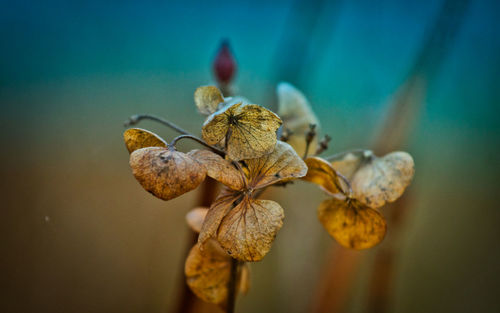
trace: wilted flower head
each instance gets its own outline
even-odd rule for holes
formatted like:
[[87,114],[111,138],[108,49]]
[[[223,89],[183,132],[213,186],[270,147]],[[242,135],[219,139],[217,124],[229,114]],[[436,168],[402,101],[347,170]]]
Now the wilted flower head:
[[269,250],[277,232],[281,228],[284,215],[283,210],[278,203],[268,200],[259,200],[254,198],[257,190],[289,178],[298,178],[306,175],[307,169],[305,164],[289,144],[278,142],[273,152],[260,158],[246,160],[240,163],[228,161],[217,155],[205,150],[195,151],[189,154],[207,168],[207,175],[219,181],[229,188],[223,191],[212,205],[202,226],[198,242],[203,243],[210,238],[216,238],[222,247],[234,258],[244,261],[260,261]]
[[386,232],[386,222],[384,218],[376,209],[388,202],[394,201],[401,196],[413,177],[414,171],[414,163],[410,155],[404,152],[394,152],[378,159],[371,151],[363,151],[359,153],[346,153],[336,157],[332,164],[325,160],[318,157],[307,158],[308,173],[303,179],[317,184],[333,197],[322,202],[318,209],[318,218],[328,232],[343,246],[356,249],[364,249],[372,247],[382,241]]

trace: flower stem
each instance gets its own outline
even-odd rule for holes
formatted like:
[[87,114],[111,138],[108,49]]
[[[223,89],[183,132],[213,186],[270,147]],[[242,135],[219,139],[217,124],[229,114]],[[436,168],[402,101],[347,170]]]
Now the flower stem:
[[179,140],[185,139],[185,138],[193,140],[206,147],[210,149],[214,152],[222,156],[225,156],[225,152],[216,148],[212,146],[211,146],[201,139],[193,135],[188,134],[185,134],[178,136],[172,140],[172,142],[168,145],[171,147],[175,147],[175,146]]
[[236,292],[237,282],[238,266],[238,262],[237,260],[232,258],[231,260],[230,279],[228,285],[228,290],[227,309],[226,313],[234,313],[235,311],[235,305],[237,290]]
[[145,119],[155,121],[160,123],[172,129],[181,134],[190,134],[189,132],[183,129],[174,123],[171,122],[167,120],[157,116],[148,114],[136,114],[138,115],[134,115],[130,116],[128,120],[124,122],[124,126],[126,127],[138,124],[141,120]]

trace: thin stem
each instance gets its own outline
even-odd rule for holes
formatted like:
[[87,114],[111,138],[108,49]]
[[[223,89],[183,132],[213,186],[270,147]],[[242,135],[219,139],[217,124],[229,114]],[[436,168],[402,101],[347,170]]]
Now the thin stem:
[[[336,172],[337,176],[339,176],[344,182],[347,185],[349,194],[348,193],[348,197],[352,197],[353,191],[351,185],[349,181],[344,175],[337,171]],[[344,188],[338,188],[341,189],[341,190]],[[339,187],[341,186],[336,186]],[[345,194],[345,191],[344,192]]]
[[234,313],[235,309],[237,282],[238,266],[238,261],[235,259],[231,258],[230,281],[229,279],[228,286],[228,290],[227,309],[226,313]]
[[225,156],[225,152],[216,148],[212,146],[211,146],[201,139],[193,135],[188,134],[184,134],[184,135],[177,136],[177,137],[173,139],[169,146],[174,147],[177,143],[179,141],[186,138],[189,139],[193,140],[206,147],[210,149],[214,152],[222,156]]
[[368,151],[365,149],[353,149],[351,150],[343,151],[324,158],[325,159],[328,161],[333,161],[337,160],[341,158],[349,153],[354,153],[352,154],[359,153],[363,153],[364,151]]
[[124,124],[126,127],[138,124],[141,120],[145,119],[155,121],[160,123],[172,129],[181,134],[190,134],[189,132],[185,130],[173,123],[167,120],[157,116],[148,114],[136,114],[138,115],[133,115],[129,117],[129,118]]
[[310,145],[316,135],[316,134],[315,130],[316,126],[315,124],[310,124],[309,127],[310,128],[308,132],[306,134],[306,145],[304,154],[303,156],[303,160],[304,158],[305,160],[308,155],[308,150],[309,152]]

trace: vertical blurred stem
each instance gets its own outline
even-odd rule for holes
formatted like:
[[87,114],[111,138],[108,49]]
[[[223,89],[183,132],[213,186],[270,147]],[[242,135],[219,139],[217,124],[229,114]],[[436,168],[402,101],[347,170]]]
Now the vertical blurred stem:
[[[190,313],[194,312],[196,307],[205,304],[193,294],[186,283],[184,272],[184,262],[182,262],[180,286],[178,300],[173,312],[182,313]],[[215,199],[217,188],[217,184],[215,180],[207,177],[203,184],[201,186],[201,190],[199,202],[199,205],[208,208]],[[185,260],[190,250],[197,242],[198,234],[189,228],[189,233],[186,242],[186,248],[183,261]]]
[[235,306],[237,291],[237,282],[238,266],[238,262],[236,259],[232,259],[231,264],[230,275],[230,279],[228,285],[228,290],[227,313],[234,313],[235,311]]
[[[468,1],[445,0],[440,11],[425,40],[405,83],[401,87],[391,104],[386,118],[371,147],[377,154],[381,155],[399,148],[406,140],[416,120],[425,97],[428,83],[438,71],[448,50],[460,27]],[[408,214],[410,202],[406,200],[409,196],[410,189],[403,198],[385,208],[390,226],[390,232],[382,246],[377,249],[369,287],[368,312],[386,313],[392,290],[393,269],[396,244],[403,220],[403,214]],[[325,270],[321,273],[329,273],[322,277],[317,293],[318,297],[312,308],[312,312],[341,312],[349,294],[346,290],[339,292],[339,288],[349,290],[352,285],[356,270],[364,253],[353,254],[345,249],[338,249],[334,242]],[[346,268],[345,264],[351,265]]]

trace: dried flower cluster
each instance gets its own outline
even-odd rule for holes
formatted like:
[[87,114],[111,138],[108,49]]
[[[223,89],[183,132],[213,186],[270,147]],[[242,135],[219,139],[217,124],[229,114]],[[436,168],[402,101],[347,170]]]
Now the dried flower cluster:
[[[200,113],[207,116],[201,130],[202,138],[184,134],[168,143],[151,132],[136,128],[128,129],[124,135],[133,174],[144,189],[163,200],[170,200],[196,188],[209,176],[222,184],[223,189],[209,208],[196,208],[189,212],[186,218],[190,228],[199,233],[198,242],[191,250],[185,264],[185,272],[188,285],[197,296],[205,301],[225,306],[228,297],[232,263],[237,262],[236,289],[245,293],[249,285],[247,262],[259,261],[267,254],[278,231],[283,226],[284,210],[276,201],[257,199],[264,188],[278,183],[282,185],[299,178],[318,185],[331,196],[321,203],[318,209],[319,220],[330,234],[343,246],[356,249],[364,249],[374,246],[385,237],[386,223],[378,208],[397,199],[409,184],[413,175],[413,161],[410,155],[404,152],[395,152],[378,159],[370,150],[342,153],[326,159],[308,155],[309,149],[319,154],[328,148],[329,136],[318,142],[316,134],[319,130],[319,122],[305,96],[290,84],[282,83],[277,87],[280,117],[262,106],[251,104],[245,98],[225,98],[216,86],[199,87],[194,94],[194,101]],[[196,140],[208,149],[193,150],[186,153],[178,151],[175,146],[178,141],[185,138]]]

